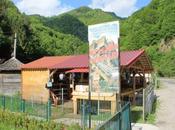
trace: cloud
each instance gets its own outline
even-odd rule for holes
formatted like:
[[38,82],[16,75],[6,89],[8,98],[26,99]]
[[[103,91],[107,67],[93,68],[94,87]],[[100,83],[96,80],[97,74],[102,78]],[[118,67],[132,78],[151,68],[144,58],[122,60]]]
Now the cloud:
[[99,8],[105,11],[114,12],[116,13],[116,15],[124,17],[130,16],[133,12],[137,10],[136,4],[137,2],[137,0],[92,0],[92,2],[89,6],[89,7],[94,8]]
[[67,5],[63,5],[60,0],[19,0],[15,2],[16,6],[18,7],[20,11],[25,13],[28,14],[39,14],[43,16],[51,16],[60,14],[68,11],[74,8],[71,8],[73,7]]

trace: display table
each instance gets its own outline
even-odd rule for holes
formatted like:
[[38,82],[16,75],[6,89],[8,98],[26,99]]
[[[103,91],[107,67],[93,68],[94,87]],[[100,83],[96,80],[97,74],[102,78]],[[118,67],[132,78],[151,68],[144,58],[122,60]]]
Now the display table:
[[[111,114],[114,114],[116,112],[117,108],[117,94],[115,93],[105,93],[91,92],[91,100],[95,100],[98,101],[98,100],[103,101],[110,101],[111,103]],[[78,112],[77,108],[78,104],[78,100],[84,99],[88,100],[88,94],[89,94],[88,92],[84,92],[74,91],[72,95],[73,95],[72,100],[73,100],[73,104],[74,114],[77,114],[77,110]]]

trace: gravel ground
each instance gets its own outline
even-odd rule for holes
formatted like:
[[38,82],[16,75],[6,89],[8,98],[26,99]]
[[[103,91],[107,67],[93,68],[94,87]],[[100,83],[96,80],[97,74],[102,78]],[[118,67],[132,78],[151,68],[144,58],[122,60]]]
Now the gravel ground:
[[156,93],[157,97],[160,102],[160,107],[158,109],[157,113],[157,117],[156,126],[158,126],[160,130],[175,130],[175,79],[161,78],[160,81],[162,88],[158,90],[156,90]]
[[136,123],[132,123],[132,130],[159,130],[159,128],[151,124],[146,124]]

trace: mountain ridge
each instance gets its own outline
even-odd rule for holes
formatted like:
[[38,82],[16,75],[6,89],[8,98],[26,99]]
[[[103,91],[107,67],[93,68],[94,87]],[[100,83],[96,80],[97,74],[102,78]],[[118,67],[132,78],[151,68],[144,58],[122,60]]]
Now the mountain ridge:
[[9,0],[1,0],[0,3],[0,58],[9,58],[12,52],[13,48],[13,43],[14,33],[17,32],[18,36],[17,57],[24,62],[28,62],[41,57],[45,55],[65,55],[82,54],[88,52],[88,44],[87,31],[88,25],[112,21],[120,20],[121,32],[121,36],[120,40],[121,46],[121,50],[126,50],[145,49],[151,59],[155,69],[158,74],[162,76],[171,76],[175,75],[175,51],[174,47],[175,31],[175,11],[175,0],[154,0],[148,5],[141,9],[137,11],[127,18],[122,18],[115,15],[114,13],[102,11],[101,9],[92,9],[88,7],[81,7],[62,14],[57,16],[49,17],[45,17],[38,15],[27,15],[20,13],[13,3]]

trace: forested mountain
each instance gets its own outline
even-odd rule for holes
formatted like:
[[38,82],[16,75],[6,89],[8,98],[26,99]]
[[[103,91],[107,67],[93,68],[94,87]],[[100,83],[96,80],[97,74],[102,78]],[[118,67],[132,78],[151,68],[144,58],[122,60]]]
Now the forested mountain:
[[87,42],[88,30],[87,32],[88,25],[95,24],[103,22],[113,21],[116,20],[120,20],[121,18],[116,16],[114,13],[106,12],[103,11],[99,9],[92,9],[88,7],[81,7],[79,8],[66,13],[61,14],[61,15],[50,17],[44,17],[36,15],[30,16],[33,17],[34,17],[38,19],[46,26],[51,28],[55,30],[66,34],[70,34],[78,37],[83,41]]
[[[16,31],[17,35],[17,58],[24,62],[28,62],[35,59],[39,58],[45,55],[65,55],[76,54],[87,53],[88,49],[87,38],[86,40],[82,40],[78,34],[66,31],[57,29],[50,28],[49,26],[45,26],[45,24],[44,19],[48,19],[40,16],[28,16],[24,14],[21,14],[17,8],[15,6],[10,0],[1,0],[0,3],[0,58],[4,58],[6,59],[10,58],[11,55],[13,50],[13,44],[14,34]],[[80,24],[85,28],[81,31],[87,32],[87,28],[84,24]],[[78,20],[74,18],[77,22]],[[72,20],[70,23],[73,22]],[[84,32],[83,35],[85,35]],[[48,20],[49,22],[49,17]]]
[[152,2],[147,6],[136,12],[131,16],[122,22],[121,26],[121,39],[122,49],[126,50],[131,49],[137,49],[142,48],[146,49],[153,62],[155,70],[157,70],[159,74],[163,76],[164,75],[168,76],[175,75],[175,21],[175,0],[152,0]]
[[73,10],[65,14],[73,15],[72,16],[77,18],[78,19],[86,25],[90,25],[104,22],[112,21],[116,20],[120,20],[123,19],[115,15],[115,13],[111,12],[105,12],[100,9],[92,9],[88,7],[80,7],[80,8]]
[[1,0],[0,3],[0,58],[4,58],[8,59],[12,55],[14,34],[16,31],[18,35],[17,58],[23,61],[23,62],[27,62],[46,55],[63,55],[76,54],[87,53],[88,51],[87,31],[88,25],[104,22],[118,20],[120,21],[121,29],[121,50],[130,50],[144,48],[148,53],[153,62],[155,69],[160,75],[165,76],[171,76],[175,75],[175,7],[175,0],[154,0],[147,6],[136,12],[128,18],[123,18],[117,17],[114,13],[110,12],[105,12],[99,9],[92,9],[88,7],[82,7],[60,15],[52,17],[45,17],[37,15],[29,15],[21,14],[14,4],[9,0]]

